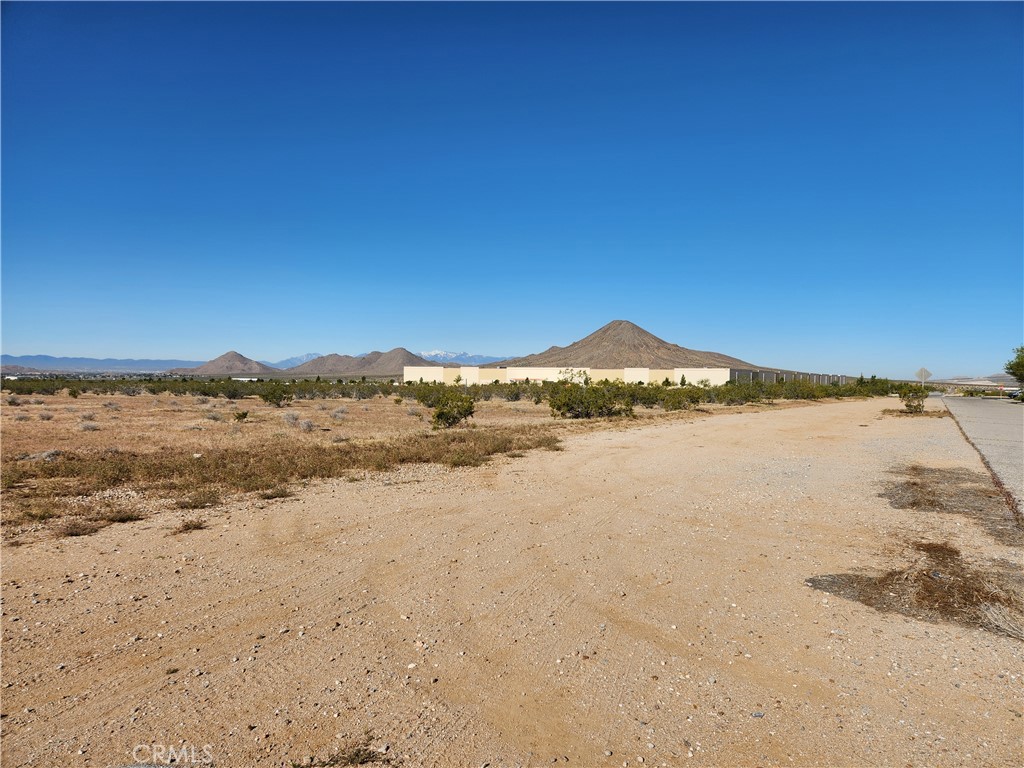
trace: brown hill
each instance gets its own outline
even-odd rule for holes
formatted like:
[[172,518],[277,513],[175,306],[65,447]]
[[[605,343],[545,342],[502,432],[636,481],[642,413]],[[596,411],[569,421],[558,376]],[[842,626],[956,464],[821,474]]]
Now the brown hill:
[[[401,375],[405,366],[430,366],[435,364],[412,353],[404,348],[399,347],[382,354],[376,352],[377,356],[368,366],[364,373],[368,375],[384,376]],[[364,360],[368,359],[371,355],[367,355]]]
[[31,374],[42,373],[38,369],[17,365],[0,365],[0,371],[5,375],[12,375]]
[[384,353],[375,350],[361,357],[333,354],[323,356],[289,369],[288,372],[303,375],[317,374],[363,376],[396,376],[401,375],[405,366],[428,366],[433,364],[402,348],[396,348]]
[[236,375],[254,375],[272,373],[278,373],[276,369],[248,358],[234,351],[230,351],[196,368],[185,368],[173,369],[169,373],[178,374],[205,376]]
[[349,355],[341,355],[332,353],[308,361],[297,366],[287,369],[288,372],[304,375],[313,374],[333,374],[353,372],[357,369],[360,363],[360,359]]
[[629,321],[615,320],[588,336],[565,347],[553,346],[544,352],[491,364],[505,366],[619,368],[633,367],[662,369],[700,367],[755,368],[752,364],[721,353],[692,350],[664,341]]

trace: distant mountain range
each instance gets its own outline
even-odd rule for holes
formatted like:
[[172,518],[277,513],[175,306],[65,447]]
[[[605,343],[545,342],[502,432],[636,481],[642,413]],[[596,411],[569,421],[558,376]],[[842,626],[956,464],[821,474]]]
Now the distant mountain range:
[[418,356],[428,361],[437,362],[443,364],[456,364],[470,366],[482,366],[505,359],[504,357],[469,354],[465,352],[451,352],[438,350],[427,352],[420,352]]
[[28,355],[16,356],[5,354],[0,356],[0,366],[6,367],[14,365],[44,371],[81,372],[121,372],[152,373],[163,372],[173,368],[198,366],[204,363],[200,361],[161,359],[114,359],[110,358],[100,359],[80,357],[55,357],[47,355]]
[[311,352],[282,360],[277,362],[273,362],[262,360],[258,362],[276,369],[289,369],[322,356],[319,352]]
[[[618,368],[758,367],[739,359],[718,353],[693,350],[669,343],[628,321],[616,319],[588,336],[565,347],[553,346],[544,352],[519,358],[504,360],[492,357],[435,351],[418,356],[401,347],[383,353],[376,351],[359,356],[332,354],[318,356],[283,370],[299,376],[326,375],[357,376],[401,376],[406,366],[499,364],[505,366]],[[211,376],[239,375],[254,376],[277,373],[281,370],[243,356],[236,352],[229,352],[207,363],[189,368],[174,368],[169,373],[184,375]]]
[[[374,351],[360,356],[341,355],[334,353],[315,357],[283,371],[300,376],[322,375],[341,376],[401,377],[405,366],[420,366],[431,364],[403,348],[396,348],[387,352]],[[260,376],[282,372],[282,370],[244,356],[232,350],[208,362],[194,367],[170,369],[169,373],[180,375],[207,376]]]
[[[301,376],[317,375],[399,377],[406,366],[456,365],[606,368],[646,368],[661,369],[703,367],[758,368],[758,366],[718,352],[692,350],[663,340],[627,320],[614,320],[586,337],[564,347],[553,346],[543,352],[512,359],[435,350],[417,355],[400,346],[385,353],[377,351],[357,355],[307,353],[273,363],[251,359],[233,351],[207,362],[182,360],[57,357],[45,355],[0,355],[0,365],[6,375],[58,372],[101,373],[165,373],[201,376],[270,376],[286,372]],[[1016,385],[1007,374],[995,374],[981,378],[997,384]],[[965,378],[945,380],[952,382],[979,381]]]
[[417,366],[430,365],[429,361],[415,355],[404,348],[399,347],[384,353],[378,351],[374,351],[358,357],[332,354],[309,361],[289,371],[301,375],[339,374],[361,376],[400,376],[405,366]]

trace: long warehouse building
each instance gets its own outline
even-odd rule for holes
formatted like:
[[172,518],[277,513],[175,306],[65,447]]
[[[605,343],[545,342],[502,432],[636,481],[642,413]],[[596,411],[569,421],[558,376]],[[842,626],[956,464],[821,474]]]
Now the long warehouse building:
[[563,380],[585,374],[593,381],[619,381],[627,383],[658,384],[668,381],[672,384],[706,382],[710,385],[720,385],[732,381],[742,382],[763,381],[770,383],[799,380],[803,380],[818,384],[844,384],[853,378],[846,375],[812,373],[772,369],[718,368],[682,368],[662,369],[640,368],[603,369],[582,367],[568,368],[542,367],[487,367],[469,366],[455,367],[433,366],[405,366],[403,378],[405,382],[445,383],[476,384],[507,383]]

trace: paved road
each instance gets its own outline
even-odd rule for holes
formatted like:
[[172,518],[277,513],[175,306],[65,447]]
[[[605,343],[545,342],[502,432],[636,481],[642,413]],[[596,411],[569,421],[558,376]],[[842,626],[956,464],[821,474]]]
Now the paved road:
[[943,400],[963,429],[984,456],[1005,485],[1016,497],[1020,505],[1024,509],[1024,404],[1014,403],[1008,399],[1004,400],[956,397],[947,397]]

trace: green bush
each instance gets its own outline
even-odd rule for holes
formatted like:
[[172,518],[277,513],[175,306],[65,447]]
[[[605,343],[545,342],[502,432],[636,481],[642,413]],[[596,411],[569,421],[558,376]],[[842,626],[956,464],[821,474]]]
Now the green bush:
[[294,398],[285,385],[278,382],[273,382],[264,388],[259,395],[262,400],[277,407],[281,407],[287,402],[291,401]]
[[692,385],[686,385],[666,390],[664,396],[662,403],[663,408],[668,411],[679,410],[686,410],[691,409],[703,402],[707,402],[707,392],[703,388]]
[[452,427],[474,415],[475,408],[473,398],[455,389],[445,388],[437,398],[434,406],[435,410],[432,421],[435,427],[447,428]]
[[606,417],[633,414],[633,404],[628,392],[624,387],[613,384],[594,384],[587,386],[570,382],[561,382],[549,391],[548,400],[553,416],[578,419],[583,418]]
[[900,389],[899,396],[905,407],[906,412],[911,413],[922,413],[924,410],[924,405],[928,392],[924,386],[920,385],[906,385]]

